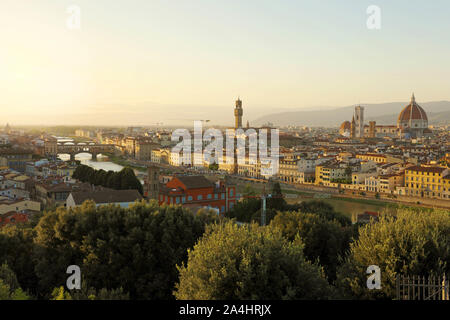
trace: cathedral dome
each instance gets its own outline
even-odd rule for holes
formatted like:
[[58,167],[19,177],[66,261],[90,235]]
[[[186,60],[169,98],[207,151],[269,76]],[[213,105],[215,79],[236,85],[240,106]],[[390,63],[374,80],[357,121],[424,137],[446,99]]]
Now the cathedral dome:
[[411,99],[411,103],[406,106],[400,113],[398,118],[398,122],[409,122],[412,120],[419,120],[428,122],[428,119],[426,113],[423,108],[416,103],[415,100],[414,93]]
[[339,131],[340,134],[344,136],[348,135],[351,129],[351,123],[348,121],[344,121],[341,125]]
[[400,131],[400,136],[408,138],[414,138],[421,137],[427,134],[425,131],[428,127],[428,119],[426,113],[423,108],[416,103],[415,98],[413,93],[410,104],[404,107],[404,109],[400,112],[397,123],[397,126]]

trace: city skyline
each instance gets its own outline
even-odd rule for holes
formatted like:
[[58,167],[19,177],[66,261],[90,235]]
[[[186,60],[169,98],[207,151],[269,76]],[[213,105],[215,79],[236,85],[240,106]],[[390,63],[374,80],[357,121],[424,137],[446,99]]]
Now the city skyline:
[[[212,3],[208,1],[165,3],[161,1],[135,1],[120,4],[101,1],[41,1],[31,4],[25,1],[6,1],[8,12],[2,10],[0,34],[4,48],[0,54],[2,69],[0,76],[1,99],[0,104],[5,122],[21,125],[83,124],[98,125],[151,125],[157,122],[172,124],[204,119],[206,114],[220,120],[232,110],[235,99],[240,95],[245,109],[244,121],[253,120],[261,115],[282,111],[321,109],[359,104],[405,101],[412,91],[417,92],[421,102],[449,100],[448,84],[450,44],[442,40],[450,29],[450,23],[445,14],[450,6],[445,0],[428,3],[416,1],[376,2],[363,1],[353,4],[330,1],[319,3],[308,1],[284,1],[275,4],[269,1],[247,2]],[[366,25],[368,5],[377,4],[381,10],[381,30],[369,30]],[[80,8],[80,30],[70,30],[65,23],[70,15],[66,10],[73,3]],[[229,124],[233,119],[229,116],[217,125]]]

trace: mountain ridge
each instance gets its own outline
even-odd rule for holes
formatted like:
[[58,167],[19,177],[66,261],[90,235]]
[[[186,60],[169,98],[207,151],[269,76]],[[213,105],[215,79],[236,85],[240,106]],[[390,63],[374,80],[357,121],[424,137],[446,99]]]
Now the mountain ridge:
[[[320,126],[338,126],[346,120],[351,121],[355,105],[324,110],[306,111],[300,110],[267,114],[252,121],[256,125],[262,125],[269,122],[276,126],[291,125]],[[364,116],[365,120],[369,121],[373,120],[379,122],[379,124],[396,124],[398,115],[401,111],[410,102],[388,102],[379,104],[360,104],[365,107]],[[429,124],[441,124],[450,122],[450,101],[443,100],[441,101],[435,101],[418,103],[425,111],[429,119]]]

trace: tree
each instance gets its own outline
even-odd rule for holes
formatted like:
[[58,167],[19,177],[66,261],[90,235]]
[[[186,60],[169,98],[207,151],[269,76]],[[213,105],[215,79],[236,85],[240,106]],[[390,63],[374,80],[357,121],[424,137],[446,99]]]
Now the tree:
[[6,284],[4,282],[1,278],[0,281],[0,300],[28,300],[31,298],[20,288],[13,290]]
[[6,263],[0,266],[0,300],[28,300],[29,296],[20,288],[19,283],[14,272],[10,269]]
[[143,188],[141,183],[137,178],[135,174],[133,169],[127,167],[125,168],[124,168],[118,173],[120,177],[120,184],[121,182],[120,189],[122,190],[133,189],[138,190],[142,195],[143,193]]
[[174,293],[177,299],[233,300],[268,299],[325,299],[331,296],[333,291],[325,279],[319,266],[306,261],[303,255],[301,244],[288,242],[281,234],[266,227],[261,227],[256,224],[239,226],[232,222],[228,222],[208,227],[205,234],[189,253],[187,265],[183,264],[178,267],[180,277]]
[[272,188],[271,197],[267,199],[267,207],[273,209],[278,210],[282,210],[286,207],[286,202],[283,197],[283,193],[282,193],[280,184],[277,182],[275,183],[274,183]]
[[217,171],[219,168],[219,164],[215,163],[211,163],[208,168],[210,169],[208,170]]
[[120,175],[115,172],[112,172],[114,173],[108,175],[107,181],[105,187],[117,190],[120,190],[121,186],[121,179]]
[[[427,210],[399,209],[393,214],[384,214],[380,217],[379,222],[372,222],[360,228],[359,239],[350,245],[350,252],[344,264],[339,268],[337,284],[344,295],[350,298],[368,299],[373,298],[395,298],[395,280],[397,275],[419,275],[423,276],[447,274],[450,270],[450,212],[445,210]],[[370,265],[378,265],[381,270],[381,290],[368,290],[366,284],[367,279],[366,270]]]
[[133,189],[137,190],[143,195],[143,187],[141,183],[135,174],[133,169],[128,167],[123,168],[120,172],[116,172],[110,171],[107,172],[102,169],[97,170],[85,165],[81,165],[77,167],[72,176],[75,179],[95,185],[100,185],[104,187],[111,188],[117,190],[124,190]]
[[252,188],[251,184],[247,183],[244,187],[243,192],[242,190],[242,195],[245,196],[255,196],[256,194],[255,190]]
[[100,290],[95,290],[97,289],[91,287],[87,287],[86,282],[81,282],[84,284],[80,290],[74,289],[71,291],[66,291],[63,286],[54,289],[52,292],[51,300],[129,300],[129,294],[125,293],[122,288],[109,290],[104,288]]
[[34,231],[27,225],[18,225],[8,225],[0,228],[0,264],[7,264],[8,266],[14,273],[17,278],[20,287],[34,294],[35,289],[37,285],[38,280],[34,270],[34,265],[32,262],[33,253],[35,246],[33,241],[34,235]]
[[323,201],[314,200],[312,201],[305,201],[298,204],[291,205],[287,205],[285,211],[300,211],[306,213],[313,213],[318,215],[330,221],[335,220],[339,222],[343,226],[348,226],[352,224],[351,219],[344,215],[340,213],[335,211],[333,207],[329,204]]
[[238,222],[249,222],[254,221],[258,213],[261,208],[261,200],[257,198],[244,198],[242,201],[238,202],[234,205],[232,209],[227,212],[227,217],[231,218],[235,218]]
[[85,281],[96,290],[116,290],[121,287],[133,299],[172,299],[172,292],[178,277],[176,266],[187,259],[187,252],[204,232],[205,225],[218,219],[217,215],[206,212],[195,214],[179,206],[160,206],[154,201],[135,204],[128,208],[113,205],[96,207],[92,201],[87,201],[80,207],[69,210],[60,208],[45,215],[36,228],[35,249],[36,273],[39,278],[39,293],[41,297],[48,297],[54,288],[65,284],[67,266],[74,264],[80,266]]
[[336,277],[336,268],[339,264],[340,257],[344,255],[345,251],[348,249],[351,237],[351,231],[345,229],[336,221],[329,221],[316,214],[297,212],[279,212],[270,223],[270,227],[280,231],[284,237],[290,241],[294,241],[299,237],[304,244],[304,253],[306,258],[311,262],[319,261],[320,265],[324,267],[325,273],[330,281],[334,281]]

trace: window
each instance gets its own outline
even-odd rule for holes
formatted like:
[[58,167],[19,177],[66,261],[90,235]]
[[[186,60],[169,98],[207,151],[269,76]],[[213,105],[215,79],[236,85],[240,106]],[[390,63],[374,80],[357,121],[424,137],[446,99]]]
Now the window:
[[192,201],[193,199],[193,197],[192,196],[188,196],[188,201]]
[[197,200],[202,200],[203,196],[202,198],[202,195],[198,195],[197,198]]
[[208,194],[207,197],[207,199],[212,199],[212,194]]
[[225,194],[223,193],[222,192],[221,197],[222,200],[225,199]]
[[186,202],[186,198],[184,195],[182,198],[182,203],[185,203]]
[[176,203],[179,204],[180,202],[180,197],[176,197]]
[[230,189],[230,197],[234,196],[233,195],[233,189]]

